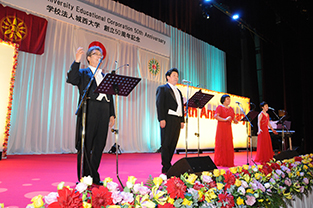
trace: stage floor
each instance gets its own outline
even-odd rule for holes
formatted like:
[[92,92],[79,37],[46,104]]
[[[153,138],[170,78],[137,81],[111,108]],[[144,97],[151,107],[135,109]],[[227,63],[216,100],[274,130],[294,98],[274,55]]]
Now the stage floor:
[[[51,192],[56,192],[58,184],[63,181],[66,186],[75,187],[77,181],[76,164],[76,154],[50,154],[48,155],[8,155],[7,159],[0,160],[0,203],[4,203],[6,208],[22,208],[31,203],[31,198],[40,194],[44,196]],[[145,182],[150,176],[155,177],[161,174],[161,157],[159,153],[124,153],[118,156],[118,170],[119,176],[123,185],[126,183],[128,176],[135,176],[138,182]],[[115,154],[103,154],[102,160],[99,168],[99,172],[102,180],[110,176],[114,182],[119,183],[116,174],[117,167]],[[240,152],[235,152],[235,166],[239,166],[247,164],[247,152],[244,151]],[[185,156],[185,152],[180,154],[174,154],[172,164]],[[204,153],[199,156],[210,156],[214,162],[214,153]],[[189,157],[197,157],[198,153],[186,155]],[[254,159],[256,152],[252,152]],[[227,168],[218,166],[218,168]]]

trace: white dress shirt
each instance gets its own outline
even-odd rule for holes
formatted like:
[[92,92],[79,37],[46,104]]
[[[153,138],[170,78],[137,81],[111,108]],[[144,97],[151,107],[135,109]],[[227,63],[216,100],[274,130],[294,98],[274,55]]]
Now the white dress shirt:
[[180,94],[176,86],[172,85],[173,84],[168,83],[172,90],[173,90],[178,106],[176,110],[177,111],[174,111],[170,109],[169,108],[168,114],[170,115],[174,115],[180,117],[182,116],[182,107]]
[[[103,76],[101,72],[103,70],[99,69],[98,69],[96,74],[95,77],[96,83],[98,87],[99,85],[103,79]],[[99,92],[99,96],[96,99],[100,101],[103,99],[104,96],[106,100],[108,103],[110,100],[109,101],[106,95],[107,94],[100,93]],[[96,68],[97,67],[93,67],[89,65],[89,67],[94,75]]]

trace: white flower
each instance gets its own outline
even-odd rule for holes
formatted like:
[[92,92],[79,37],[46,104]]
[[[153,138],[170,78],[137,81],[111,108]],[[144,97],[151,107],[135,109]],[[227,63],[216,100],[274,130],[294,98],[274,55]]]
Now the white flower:
[[91,186],[93,182],[93,180],[91,176],[90,175],[86,177],[85,175],[80,181],[80,182],[84,183],[89,186]]
[[75,189],[79,192],[82,193],[88,188],[88,185],[84,183],[80,182],[82,183],[79,183],[77,184]]
[[265,183],[264,185],[266,189],[267,189],[271,187],[270,183]]
[[168,180],[167,179],[167,176],[166,175],[162,173],[162,175],[161,173],[159,177],[164,181]]

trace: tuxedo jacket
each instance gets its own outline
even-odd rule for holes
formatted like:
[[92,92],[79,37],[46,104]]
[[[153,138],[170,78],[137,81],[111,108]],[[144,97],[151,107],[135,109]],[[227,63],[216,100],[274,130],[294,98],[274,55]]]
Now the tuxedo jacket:
[[[79,104],[81,99],[84,94],[84,91],[93,75],[93,74],[90,68],[80,69],[79,70],[80,65],[81,64],[74,61],[71,66],[69,71],[67,74],[67,82],[78,87],[79,92],[80,96],[79,101]],[[97,87],[96,80],[94,79],[89,89],[87,96],[89,99],[94,100],[99,96],[99,93],[94,93],[94,91]],[[106,95],[109,101],[110,105],[110,116],[115,116],[113,97],[112,95]]]
[[[84,91],[90,80],[93,76],[93,74],[90,68],[80,69],[80,63],[78,63],[74,61],[71,66],[70,69],[67,74],[67,83],[69,83],[78,87],[79,92],[80,96],[78,104],[80,103],[81,99],[84,94]],[[79,150],[81,146],[82,121],[81,108],[77,114],[76,131],[76,141],[75,146],[77,150]],[[89,89],[87,96],[89,100],[96,100],[96,99],[99,95],[99,93],[93,93],[97,86],[96,81],[95,79],[94,79]],[[115,113],[113,100],[113,96],[111,95],[106,95],[109,101],[109,117],[114,116],[115,118]],[[93,123],[98,121],[89,121],[90,125],[93,125]],[[101,103],[105,104],[107,101],[102,99]],[[90,109],[92,108],[88,109],[92,111],[96,111],[99,109]]]
[[[175,95],[172,89],[169,84],[165,84],[158,87],[156,93],[156,103],[158,120],[160,121],[163,120],[167,120],[168,114],[169,109],[176,111],[178,107],[178,104],[176,100]],[[182,107],[182,111],[181,122],[184,122],[184,113],[183,98],[182,94],[179,89],[178,89],[180,96],[181,99],[180,100]]]

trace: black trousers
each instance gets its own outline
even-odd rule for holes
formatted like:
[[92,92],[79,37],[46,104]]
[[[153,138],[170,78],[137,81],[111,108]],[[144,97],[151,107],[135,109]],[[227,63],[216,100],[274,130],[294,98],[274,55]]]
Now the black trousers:
[[165,128],[161,128],[161,145],[162,173],[166,173],[172,165],[171,166],[171,161],[176,148],[177,143],[179,138],[181,127],[181,118],[180,118],[176,116],[169,115],[167,118]]
[[100,181],[100,175],[98,171],[103,151],[105,147],[106,143],[109,124],[110,114],[110,104],[103,99],[102,101],[90,100],[87,101],[86,124],[84,150],[85,148],[84,155],[83,171],[82,177],[80,173],[81,165],[81,146],[79,149],[77,155],[77,166],[78,180],[84,176],[91,176],[96,184]]

